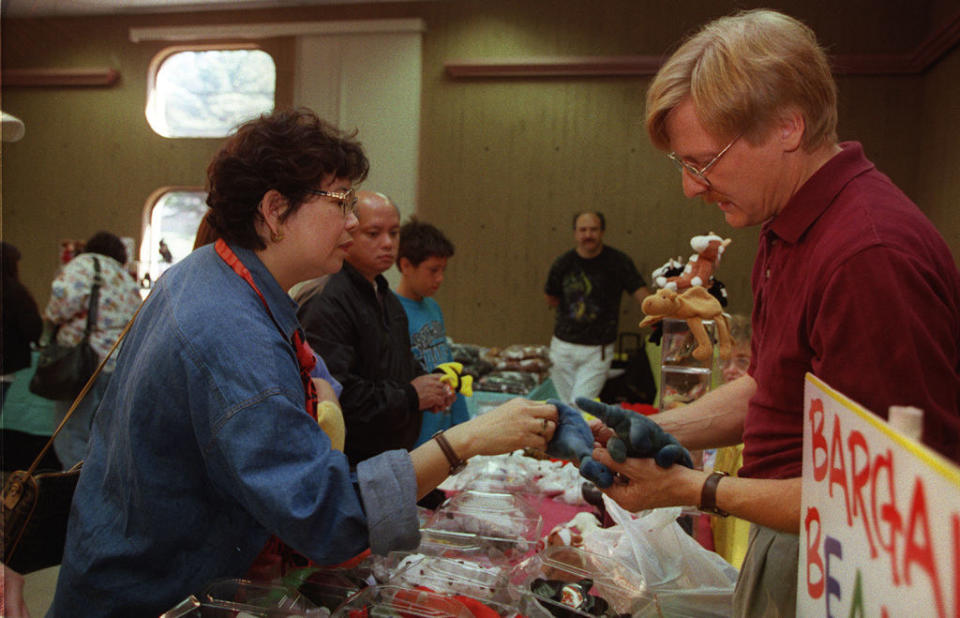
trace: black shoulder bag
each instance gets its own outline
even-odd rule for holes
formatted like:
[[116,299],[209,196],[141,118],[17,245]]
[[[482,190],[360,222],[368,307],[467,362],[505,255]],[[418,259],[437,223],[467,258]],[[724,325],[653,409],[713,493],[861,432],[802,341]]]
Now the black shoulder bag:
[[117,348],[131,327],[143,304],[142,302],[105,357],[101,360],[80,390],[66,414],[28,470],[13,471],[7,479],[3,491],[3,562],[18,573],[27,573],[58,564],[62,561],[67,525],[72,499],[81,471],[82,461],[66,471],[48,472],[36,472],[38,465],[53,444],[54,440],[97,379],[107,361]]
[[102,282],[99,261],[94,257],[95,276],[90,295],[86,326],[82,340],[74,346],[64,346],[57,343],[57,335],[60,325],[54,330],[48,343],[40,349],[36,371],[29,384],[29,390],[36,395],[53,400],[64,401],[73,399],[81,390],[98,366],[99,356],[89,343],[91,332],[96,325],[98,309],[99,293]]

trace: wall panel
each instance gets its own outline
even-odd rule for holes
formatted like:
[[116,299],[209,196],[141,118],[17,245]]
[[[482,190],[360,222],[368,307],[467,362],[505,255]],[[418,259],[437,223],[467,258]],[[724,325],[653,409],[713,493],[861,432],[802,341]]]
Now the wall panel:
[[[138,26],[366,19],[421,18],[427,23],[423,37],[420,148],[416,203],[418,215],[441,226],[458,246],[438,298],[446,313],[448,332],[457,340],[489,344],[549,341],[553,318],[543,302],[542,287],[551,261],[573,243],[569,220],[574,211],[597,206],[608,215],[607,241],[631,255],[645,274],[671,256],[688,256],[690,236],[711,230],[734,239],[717,275],[730,289],[732,311],[749,312],[749,274],[756,246],[756,230],[734,230],[726,226],[716,208],[683,198],[676,170],[648,142],[642,129],[643,97],[648,77],[605,77],[454,80],[444,74],[445,61],[494,57],[658,55],[668,51],[680,36],[703,21],[732,10],[735,3],[695,0],[682,5],[654,0],[450,1],[118,17],[3,20],[2,68],[109,66],[121,70],[121,83],[110,89],[2,89],[2,108],[26,120],[25,140],[2,146],[2,235],[24,251],[23,278],[42,304],[55,269],[54,248],[61,237],[84,237],[103,227],[124,235],[138,236],[142,203],[158,185],[203,185],[207,163],[221,140],[166,140],[150,132],[143,115],[147,65],[160,43],[130,43],[127,29]],[[958,138],[953,128],[960,94],[960,52],[955,51],[924,75],[841,78],[840,135],[864,141],[868,155],[925,209],[960,256],[956,209]],[[812,25],[832,53],[901,53],[914,48],[936,21],[953,14],[950,2],[784,0],[762,4],[787,9]],[[295,54],[291,41],[275,41],[284,100],[292,101]],[[628,301],[622,327],[629,330],[640,316]]]

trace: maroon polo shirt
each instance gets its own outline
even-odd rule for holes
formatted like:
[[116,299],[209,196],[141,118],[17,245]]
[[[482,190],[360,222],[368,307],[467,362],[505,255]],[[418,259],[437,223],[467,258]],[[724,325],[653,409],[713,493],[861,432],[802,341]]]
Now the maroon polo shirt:
[[763,224],[752,276],[754,299],[751,374],[759,386],[745,418],[742,477],[785,478],[801,476],[804,373],[808,371],[885,419],[889,405],[911,405],[924,409],[924,442],[952,460],[960,462],[960,275],[945,241],[918,208],[864,156],[860,143],[849,142],[802,186],[777,216]]

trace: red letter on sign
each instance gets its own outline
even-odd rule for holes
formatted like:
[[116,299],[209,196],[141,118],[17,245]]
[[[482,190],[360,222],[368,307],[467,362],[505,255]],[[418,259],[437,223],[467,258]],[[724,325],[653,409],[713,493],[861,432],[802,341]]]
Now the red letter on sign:
[[[872,536],[869,513],[866,507],[863,493],[870,480],[870,458],[869,449],[865,438],[861,432],[854,430],[847,439],[851,457],[852,485],[853,515],[859,514],[862,520],[870,548],[870,559],[875,559],[878,553]],[[858,452],[863,452],[863,465],[858,470]]]
[[954,513],[951,518],[952,526],[953,547],[954,591],[954,614],[955,618],[960,618],[960,599],[957,598],[960,593],[960,518]]
[[[900,585],[900,579],[897,558],[897,538],[902,532],[902,519],[896,507],[896,502],[893,465],[893,456],[889,448],[885,455],[880,455],[875,458],[872,475],[872,518],[877,527],[878,543],[882,549],[888,553],[893,585]],[[881,504],[879,517],[877,511],[877,503],[881,488],[878,478],[882,469],[886,472],[888,503]],[[887,522],[889,530],[889,542],[885,544],[881,530],[880,521]]]
[[[941,618],[945,616],[945,610],[939,578],[934,559],[923,481],[918,477],[915,481],[913,497],[911,504],[905,541],[904,560],[904,571],[906,583],[911,584],[911,574],[910,564],[915,563],[926,571],[930,577],[938,612]],[[915,536],[919,532],[922,537],[919,544]]]
[[811,443],[812,452],[813,476],[815,481],[820,482],[826,477],[828,460],[827,445],[823,432],[825,416],[822,400],[816,398],[812,400],[809,412],[809,420],[811,425],[812,445]]
[[[807,561],[806,571],[808,592],[811,598],[817,599],[821,597],[824,591],[824,568],[822,558],[819,553],[821,532],[822,528],[819,513],[816,508],[808,508],[807,514],[804,521],[807,541],[807,549],[806,553]],[[815,567],[818,576],[815,582],[812,576],[812,567]],[[812,523],[816,526],[815,536],[811,534]]]
[[833,487],[835,484],[840,486],[843,491],[844,501],[848,522],[848,526],[852,526],[852,518],[848,486],[847,487],[846,468],[843,452],[843,446],[842,433],[839,416],[834,416],[834,421],[833,434],[831,438],[830,455],[830,461],[829,465],[830,469],[829,492],[830,497],[833,498]]

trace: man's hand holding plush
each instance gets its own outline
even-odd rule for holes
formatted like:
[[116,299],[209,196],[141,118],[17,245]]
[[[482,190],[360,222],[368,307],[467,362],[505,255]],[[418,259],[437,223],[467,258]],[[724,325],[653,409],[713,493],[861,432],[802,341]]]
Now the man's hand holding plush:
[[581,476],[591,481],[601,488],[609,487],[613,481],[613,475],[612,471],[592,458],[594,439],[590,428],[579,411],[556,399],[547,400],[547,403],[556,407],[558,414],[558,425],[552,439],[547,446],[547,454],[553,457],[572,461],[579,466]]
[[692,460],[689,453],[672,435],[665,431],[656,423],[647,417],[625,409],[583,398],[577,398],[576,403],[581,409],[597,417],[616,433],[608,441],[606,447],[613,459],[618,462],[622,462],[628,457],[653,458],[660,467],[666,468],[676,463],[692,468]]

